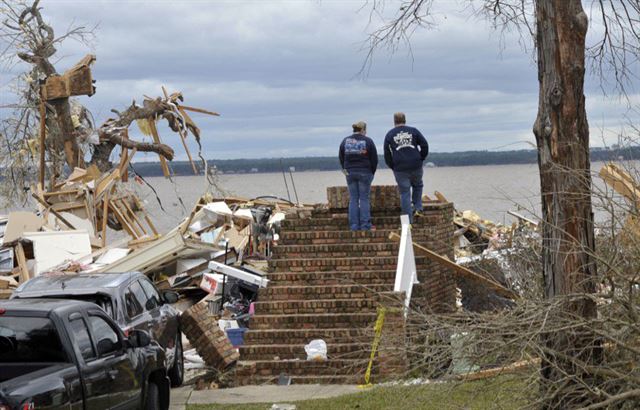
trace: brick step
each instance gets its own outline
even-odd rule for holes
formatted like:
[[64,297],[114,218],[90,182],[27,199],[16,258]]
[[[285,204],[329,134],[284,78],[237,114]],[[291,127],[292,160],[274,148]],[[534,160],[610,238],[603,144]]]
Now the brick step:
[[[342,375],[320,376],[310,375],[312,376],[291,376],[291,384],[321,384],[325,385],[330,384],[360,384],[364,382],[364,375]],[[238,385],[254,385],[277,384],[279,376],[252,376],[238,380]]]
[[289,258],[320,257],[336,257],[389,256],[397,256],[399,246],[397,242],[388,241],[377,243],[352,243],[330,244],[292,245],[278,245],[273,248],[273,258],[278,259],[284,256]]
[[[346,218],[348,214],[348,209],[344,208],[335,208],[333,209],[327,208],[323,209],[314,209],[311,214],[310,218],[337,218],[342,217]],[[371,214],[372,218],[381,217],[399,217],[401,211],[400,207],[393,207],[385,209],[377,209],[375,208],[371,209]]]
[[365,328],[373,325],[378,315],[374,312],[368,313],[306,314],[300,314],[282,315],[280,314],[266,315],[257,314],[250,319],[249,328],[257,330],[266,329],[321,329],[344,328]]
[[270,302],[302,300],[364,299],[375,296],[383,292],[389,292],[393,290],[393,284],[379,284],[361,285],[357,284],[339,285],[292,286],[270,286],[266,288],[260,288],[257,301]]
[[[326,257],[312,258],[300,258],[296,259],[292,258],[272,259],[269,263],[270,268],[279,271],[287,271],[296,272],[305,271],[344,270],[348,271],[357,270],[390,270],[397,267],[397,255],[392,256],[387,256],[377,257],[373,256],[365,257],[352,257],[330,258]],[[415,256],[416,264],[422,263],[427,259],[422,256]]]
[[301,329],[266,329],[262,330],[250,329],[245,332],[244,337],[244,342],[246,345],[257,344],[278,344],[285,340],[289,343],[294,344],[306,344],[315,339],[323,339],[327,344],[336,343],[353,343],[358,342],[362,343],[371,342],[373,335],[373,328],[366,328],[362,329],[354,328]]
[[271,282],[271,286],[296,285],[300,286],[319,285],[358,284],[387,284],[394,283],[395,279],[395,269],[393,270],[346,271],[331,271],[309,272],[274,272],[267,275]]
[[[275,344],[257,345],[244,345],[239,348],[241,360],[291,360],[293,359],[306,360],[307,356],[305,349],[305,344]],[[329,359],[368,359],[370,356],[372,339],[367,343],[345,343],[341,344],[331,343],[327,343],[327,355]]]
[[343,313],[374,312],[381,303],[375,299],[323,299],[321,300],[292,300],[256,302],[255,307],[256,314],[291,314],[334,313],[338,312]]
[[[388,238],[391,232],[401,233],[399,229],[377,229],[373,231],[356,231],[334,230],[314,231],[316,230],[302,231],[290,231],[282,230],[281,237],[278,241],[279,245],[304,245],[323,244],[348,243],[394,243]],[[433,239],[433,235],[428,235],[427,229],[417,229],[412,231],[413,240],[418,242],[425,241],[429,238]]]
[[351,376],[364,375],[368,364],[368,358],[360,359],[329,359],[325,361],[317,361],[297,360],[293,359],[287,360],[283,359],[279,360],[261,360],[239,361],[238,365],[242,368],[237,370],[240,374],[247,373],[257,376],[278,376],[281,372],[291,376],[324,376],[347,375]]
[[[333,230],[331,229],[347,230],[351,229],[350,228],[347,214],[340,214],[330,217],[326,217],[284,220],[282,224],[283,229],[288,231],[307,230],[311,228],[318,230]],[[378,228],[386,226],[390,229],[394,229],[400,227],[400,215],[394,216],[384,216],[372,217],[372,224]]]

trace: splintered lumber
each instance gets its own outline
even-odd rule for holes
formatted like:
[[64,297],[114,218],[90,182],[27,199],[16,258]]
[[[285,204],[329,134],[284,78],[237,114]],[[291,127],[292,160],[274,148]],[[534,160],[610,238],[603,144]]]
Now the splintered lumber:
[[214,116],[220,116],[220,114],[219,113],[206,110],[189,106],[181,105],[179,107],[185,110],[195,112],[206,114]]
[[[119,167],[121,175],[121,182],[128,182],[128,165],[130,160],[129,157],[129,151],[126,147],[121,147],[121,155]],[[123,136],[123,139],[129,139],[128,134],[128,129],[125,129]]]
[[[495,291],[499,295],[512,299],[518,299],[519,297],[516,293],[508,289],[496,282],[476,273],[465,267],[461,266],[445,257],[434,252],[425,247],[413,242],[414,250],[424,255],[434,261],[452,269],[457,274],[465,278],[484,285]],[[394,232],[389,234],[389,239],[396,241],[400,241],[400,235]]]
[[449,202],[443,194],[437,191],[435,191],[434,194],[436,197],[438,201],[443,202]]
[[640,205],[640,188],[637,184],[634,178],[622,169],[614,164],[610,163],[602,167],[599,173],[600,177],[617,192],[623,196],[633,204],[637,206]]
[[22,243],[18,242],[15,248],[15,253],[18,266],[20,270],[20,274],[19,278],[21,283],[23,283],[30,279],[30,277],[27,266],[27,262]]
[[507,213],[521,220],[534,226],[538,226],[538,222],[524,216],[514,211],[509,210]]
[[56,218],[66,225],[69,229],[74,230],[76,229],[72,224],[57,211],[48,203],[38,195],[34,193],[31,195],[44,207],[47,212],[51,212]]
[[44,187],[45,183],[45,153],[46,145],[45,141],[46,137],[46,109],[44,100],[41,96],[41,100],[39,105],[40,117],[39,147],[39,181],[40,185]]
[[[186,137],[185,133],[183,129],[179,129],[178,132],[180,136],[181,140],[189,161],[191,165],[195,175],[198,175],[198,171],[192,158],[190,151],[186,142]],[[164,86],[161,87],[161,88],[166,99],[169,100],[169,96]],[[185,122],[186,124],[186,120],[185,118]]]
[[[148,124],[155,144],[160,144],[161,142],[154,119],[147,119]],[[166,178],[170,177],[170,172],[168,167],[166,158],[162,154],[158,154],[163,174]]]
[[109,196],[109,191],[107,191],[103,200],[102,219],[101,234],[102,246],[105,247],[106,245],[107,228],[108,218]]
[[86,95],[91,96],[95,91],[90,66],[96,59],[95,55],[89,54],[82,59],[74,66],[68,70],[62,75],[53,75],[48,77],[45,82],[43,89],[43,96],[45,100],[51,100],[63,98],[67,98],[71,96]]
[[462,380],[469,381],[485,379],[505,374],[513,373],[529,367],[539,366],[540,362],[540,358],[536,358],[532,359],[518,361],[506,366],[477,371],[475,372],[461,374],[456,377]]

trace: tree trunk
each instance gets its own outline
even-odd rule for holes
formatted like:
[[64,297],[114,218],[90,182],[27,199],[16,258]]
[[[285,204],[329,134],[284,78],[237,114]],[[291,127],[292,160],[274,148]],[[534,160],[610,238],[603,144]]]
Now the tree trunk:
[[[594,293],[596,269],[593,256],[595,247],[591,192],[589,145],[589,132],[583,91],[585,68],[585,43],[588,21],[580,0],[536,0],[538,72],[540,86],[538,115],[534,127],[538,150],[542,202],[543,268],[545,292],[547,298],[573,294]],[[586,337],[584,330],[544,336],[547,352],[542,361],[542,390],[546,399],[545,408],[572,408],[590,397],[572,377],[567,378],[566,374],[581,378],[586,377],[572,360],[561,360],[554,352],[591,363],[597,357],[592,338]],[[596,317],[596,306],[590,299],[579,297],[564,305],[565,312],[584,318]]]

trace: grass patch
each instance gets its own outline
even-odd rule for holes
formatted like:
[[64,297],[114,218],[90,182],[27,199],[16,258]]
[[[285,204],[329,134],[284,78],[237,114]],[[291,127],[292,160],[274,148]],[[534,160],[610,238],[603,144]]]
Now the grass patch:
[[[461,409],[514,409],[526,405],[522,393],[526,387],[522,377],[512,376],[503,376],[487,380],[461,383],[445,383],[410,386],[387,386],[370,388],[360,393],[352,394],[326,399],[318,399],[293,402],[282,399],[281,403],[296,403],[298,410],[351,409],[401,409],[424,410]],[[188,405],[187,410],[266,410],[274,403],[225,405],[218,404],[206,405]]]

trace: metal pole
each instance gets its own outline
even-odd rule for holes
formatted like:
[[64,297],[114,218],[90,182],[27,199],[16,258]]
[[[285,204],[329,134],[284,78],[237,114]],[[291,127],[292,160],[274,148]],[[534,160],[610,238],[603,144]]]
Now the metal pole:
[[282,159],[281,157],[280,163],[283,177],[285,184],[286,189],[289,202],[291,202],[291,198],[285,173]]
[[297,192],[294,181],[292,172],[290,166],[289,170],[290,178],[291,178],[291,182],[294,192],[296,199],[296,203],[299,204],[300,204],[300,202],[298,198]]
[[[222,288],[222,293],[221,304],[220,308],[222,311],[224,307],[225,295],[226,274],[222,273],[223,277]],[[228,241],[225,242],[225,247],[224,264],[227,265],[228,244]]]

